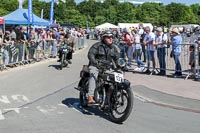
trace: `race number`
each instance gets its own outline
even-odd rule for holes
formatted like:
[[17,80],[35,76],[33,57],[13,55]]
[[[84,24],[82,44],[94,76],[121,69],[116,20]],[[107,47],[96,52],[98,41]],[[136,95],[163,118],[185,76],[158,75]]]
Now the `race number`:
[[67,49],[63,49],[64,52],[67,52]]
[[124,81],[124,77],[123,74],[114,72],[115,79],[115,83],[116,82],[120,83]]

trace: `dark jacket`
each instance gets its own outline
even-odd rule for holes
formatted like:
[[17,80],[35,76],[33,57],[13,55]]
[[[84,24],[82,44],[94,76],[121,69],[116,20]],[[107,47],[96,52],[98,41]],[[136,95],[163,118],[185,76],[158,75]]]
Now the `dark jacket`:
[[98,61],[105,60],[110,61],[111,63],[112,58],[115,62],[116,61],[118,60],[120,56],[118,48],[113,44],[110,46],[109,47],[105,44],[101,42],[96,42],[98,43],[92,44],[94,45],[90,48],[88,53],[89,65],[95,66],[95,68],[98,64]]

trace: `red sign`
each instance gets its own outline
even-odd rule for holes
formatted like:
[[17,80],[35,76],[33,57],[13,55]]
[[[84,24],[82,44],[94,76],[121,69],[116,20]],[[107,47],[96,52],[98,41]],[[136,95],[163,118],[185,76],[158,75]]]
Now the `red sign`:
[[0,24],[5,24],[4,18],[0,17]]

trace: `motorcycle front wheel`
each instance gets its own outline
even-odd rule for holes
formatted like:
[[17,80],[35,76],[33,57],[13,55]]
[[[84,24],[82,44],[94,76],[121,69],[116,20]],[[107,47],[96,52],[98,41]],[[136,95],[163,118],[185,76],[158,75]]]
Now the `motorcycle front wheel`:
[[61,60],[60,69],[61,71],[64,66],[64,61],[65,57],[64,59],[65,55],[63,54],[62,53]]
[[110,115],[111,121],[112,121],[119,124],[123,123],[129,116],[131,114],[133,106],[133,102],[134,98],[133,93],[131,89],[132,88],[123,88],[118,90],[117,90],[112,93],[110,100]]

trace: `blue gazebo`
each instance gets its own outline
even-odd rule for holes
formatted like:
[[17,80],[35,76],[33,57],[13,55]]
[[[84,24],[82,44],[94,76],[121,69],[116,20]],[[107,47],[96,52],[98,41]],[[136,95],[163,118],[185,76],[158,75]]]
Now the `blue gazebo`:
[[[20,8],[16,10],[7,15],[3,16],[4,20],[5,20],[5,24],[29,24],[27,19],[26,16],[28,13],[28,9],[26,9]],[[49,24],[50,22],[39,17],[34,14],[33,15],[33,23],[32,25],[48,26],[49,26]]]

